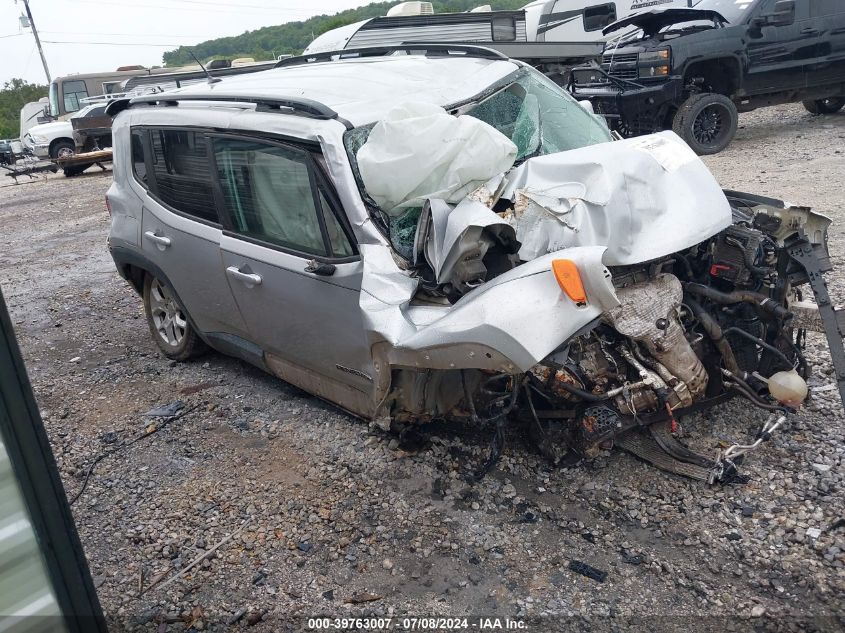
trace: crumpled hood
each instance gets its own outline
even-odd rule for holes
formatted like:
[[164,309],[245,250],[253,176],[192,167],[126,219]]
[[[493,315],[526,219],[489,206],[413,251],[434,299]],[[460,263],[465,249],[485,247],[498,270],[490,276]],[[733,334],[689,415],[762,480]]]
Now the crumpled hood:
[[711,10],[690,8],[667,8],[665,9],[655,9],[639,12],[611,24],[604,28],[602,32],[606,35],[629,26],[636,26],[643,29],[647,34],[654,34],[664,27],[683,22],[698,20],[718,20],[724,23],[728,22],[719,12]]
[[672,131],[532,158],[510,172],[502,196],[514,202],[512,224],[516,227],[517,239],[522,245],[518,255],[522,261],[529,261],[548,253],[579,246],[606,246],[603,264],[613,266],[642,263],[691,247],[729,226],[732,220],[731,208],[719,184],[698,156]]
[[[642,263],[692,247],[730,225],[732,217],[730,204],[709,170],[684,142],[671,131],[659,134],[592,146],[533,158],[486,184],[452,209],[444,200],[428,200],[431,230],[417,236],[415,253],[425,255],[440,281],[447,277],[474,237],[487,230],[498,240],[512,241],[505,229],[515,228],[522,264],[477,287],[453,305],[412,303],[420,279],[399,268],[387,245],[361,245],[363,264],[361,308],[371,347],[380,350],[382,364],[443,369],[473,367],[509,372],[527,370],[604,312],[618,305],[610,272],[604,267]],[[588,298],[586,305],[578,305],[563,294],[552,271],[552,261],[561,257],[575,262],[584,282]],[[503,218],[490,208],[495,198],[513,200],[513,210]]]

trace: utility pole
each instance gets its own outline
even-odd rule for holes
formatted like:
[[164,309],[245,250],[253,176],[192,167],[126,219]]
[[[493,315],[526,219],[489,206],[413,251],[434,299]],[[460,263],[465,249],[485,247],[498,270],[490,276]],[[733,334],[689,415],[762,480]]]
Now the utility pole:
[[47,79],[48,84],[51,83],[51,77],[38,33],[28,4],[28,0],[23,0],[24,5],[27,17],[29,21],[42,62]]

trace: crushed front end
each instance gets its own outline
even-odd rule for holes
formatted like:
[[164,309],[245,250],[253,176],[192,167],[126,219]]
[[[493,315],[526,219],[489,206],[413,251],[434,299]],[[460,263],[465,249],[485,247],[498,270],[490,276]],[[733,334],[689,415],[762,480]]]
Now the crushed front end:
[[[575,118],[597,125],[569,98],[543,104],[554,88],[536,83],[510,86],[482,99],[477,109],[456,117],[427,105],[402,106],[383,123],[346,133],[347,150],[374,221],[383,222],[391,243],[361,245],[363,264],[361,309],[373,357],[373,410],[366,415],[384,428],[401,429],[435,420],[462,420],[495,431],[493,457],[501,451],[506,424],[524,424],[539,451],[556,463],[576,457],[588,459],[615,444],[665,469],[704,481],[728,481],[736,474],[736,457],[762,444],[807,397],[807,366],[800,349],[805,329],[824,324],[834,353],[844,359],[841,336],[830,332],[822,273],[830,268],[826,245],[829,220],[807,209],[756,196],[723,191],[699,157],[671,131],[609,143],[599,126],[579,148],[559,149]],[[775,416],[759,435],[718,455],[699,455],[682,444],[675,433],[680,417],[738,396]],[[439,156],[423,169],[397,166],[413,156]],[[395,138],[403,139],[403,152],[395,152]],[[523,109],[510,107],[519,98]],[[553,115],[565,111],[565,122]]]

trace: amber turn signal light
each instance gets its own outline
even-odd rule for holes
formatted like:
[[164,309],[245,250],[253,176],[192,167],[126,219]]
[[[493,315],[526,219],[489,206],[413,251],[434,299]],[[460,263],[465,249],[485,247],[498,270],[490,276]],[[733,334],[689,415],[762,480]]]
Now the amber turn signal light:
[[576,265],[572,260],[561,259],[552,261],[552,270],[557,281],[564,293],[574,302],[579,305],[584,305],[587,301],[587,297],[581,277]]

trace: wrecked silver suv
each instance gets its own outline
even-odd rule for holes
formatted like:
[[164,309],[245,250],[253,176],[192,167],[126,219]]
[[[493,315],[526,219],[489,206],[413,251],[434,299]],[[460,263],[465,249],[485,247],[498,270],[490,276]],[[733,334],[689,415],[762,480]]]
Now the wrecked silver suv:
[[[614,442],[665,468],[710,482],[732,476],[735,458],[770,435],[808,395],[800,342],[805,329],[824,323],[837,357],[843,344],[820,272],[828,270],[827,219],[806,209],[751,195],[723,191],[697,156],[672,132],[615,141],[602,122],[532,68],[482,48],[415,45],[286,59],[273,70],[110,104],[114,122],[114,182],[107,195],[112,217],[109,246],[119,272],[142,294],[152,335],[166,356],[185,360],[206,345],[248,361],[358,416],[395,428],[442,419],[493,425],[500,450],[506,422],[527,424],[540,450],[555,461],[570,453],[590,456]],[[680,415],[739,395],[774,415],[757,440],[707,459],[686,449],[671,433]],[[808,281],[823,308],[807,301]]]

